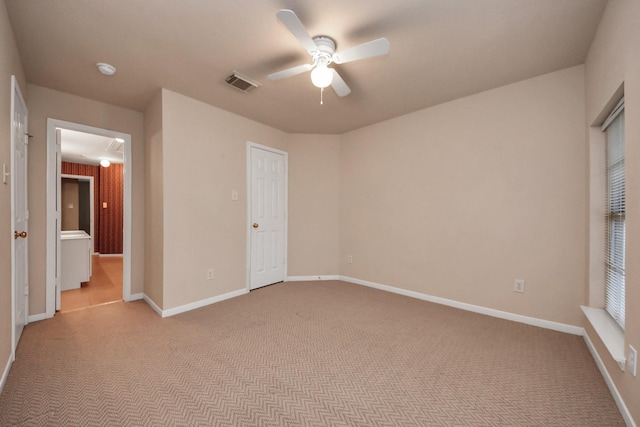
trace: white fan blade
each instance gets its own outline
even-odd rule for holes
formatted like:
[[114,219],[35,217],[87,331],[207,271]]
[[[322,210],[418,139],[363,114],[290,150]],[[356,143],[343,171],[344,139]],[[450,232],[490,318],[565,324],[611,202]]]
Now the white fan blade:
[[317,50],[317,46],[297,16],[293,11],[286,9],[281,9],[276,14],[279,19],[304,47],[309,52]]
[[352,47],[340,52],[336,52],[333,56],[333,63],[341,64],[353,61],[388,54],[390,46],[389,41],[385,38],[381,38]]
[[339,97],[344,97],[351,93],[351,89],[350,89],[342,78],[335,69],[331,69],[333,70],[333,77],[331,85],[334,90]]
[[284,78],[290,77],[310,70],[313,68],[313,64],[304,64],[298,66],[283,70],[279,71],[280,72],[273,73],[267,76],[269,80],[278,80]]

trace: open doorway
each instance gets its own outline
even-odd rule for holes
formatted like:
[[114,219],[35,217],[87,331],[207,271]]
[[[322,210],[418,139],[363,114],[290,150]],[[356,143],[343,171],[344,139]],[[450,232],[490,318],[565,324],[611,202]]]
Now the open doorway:
[[131,203],[130,135],[118,132],[53,119],[49,119],[47,142],[47,274],[46,315],[51,318],[57,310],[66,311],[114,301],[131,299],[130,254]]
[[[65,312],[122,300],[123,268],[122,245],[118,244],[122,239],[122,169],[113,165],[122,163],[121,143],[115,143],[107,138],[65,130],[61,130],[61,150],[62,154],[60,195],[61,221],[61,287],[59,312]],[[116,170],[107,172],[104,166],[92,164],[98,161],[85,159],[100,156],[110,158],[109,166]],[[106,203],[112,209],[101,208],[100,203]],[[79,147],[73,145],[79,143],[83,145]]]

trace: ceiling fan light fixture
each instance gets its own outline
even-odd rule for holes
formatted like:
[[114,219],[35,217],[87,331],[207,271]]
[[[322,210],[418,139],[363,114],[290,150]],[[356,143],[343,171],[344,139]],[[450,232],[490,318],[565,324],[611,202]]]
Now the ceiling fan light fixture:
[[311,73],[311,78],[312,82],[316,87],[321,88],[325,88],[331,85],[333,78],[333,71],[325,65],[319,65],[313,69]]

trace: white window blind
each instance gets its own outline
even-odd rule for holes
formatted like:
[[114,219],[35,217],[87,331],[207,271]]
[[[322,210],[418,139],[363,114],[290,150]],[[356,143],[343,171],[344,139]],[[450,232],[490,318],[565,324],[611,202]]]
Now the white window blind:
[[624,331],[625,325],[625,208],[626,203],[625,186],[625,163],[624,100],[621,100],[603,126],[603,130],[606,134],[608,207],[606,218],[607,222],[605,268],[606,277],[605,292],[605,309],[620,326]]

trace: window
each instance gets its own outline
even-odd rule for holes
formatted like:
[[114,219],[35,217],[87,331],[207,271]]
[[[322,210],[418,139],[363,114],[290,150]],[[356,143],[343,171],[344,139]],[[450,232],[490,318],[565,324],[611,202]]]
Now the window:
[[625,189],[625,163],[624,100],[623,98],[605,122],[602,128],[606,135],[607,183],[607,196],[608,204],[606,212],[607,231],[606,236],[605,271],[606,278],[605,287],[605,309],[623,330],[625,326],[625,206],[626,202]]

